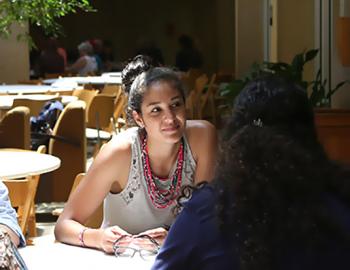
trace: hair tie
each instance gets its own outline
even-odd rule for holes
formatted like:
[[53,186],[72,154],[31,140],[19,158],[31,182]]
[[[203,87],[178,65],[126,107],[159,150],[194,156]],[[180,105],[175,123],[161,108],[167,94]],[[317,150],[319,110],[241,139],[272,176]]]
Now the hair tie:
[[259,127],[263,127],[263,123],[261,119],[259,118],[253,120],[253,125]]

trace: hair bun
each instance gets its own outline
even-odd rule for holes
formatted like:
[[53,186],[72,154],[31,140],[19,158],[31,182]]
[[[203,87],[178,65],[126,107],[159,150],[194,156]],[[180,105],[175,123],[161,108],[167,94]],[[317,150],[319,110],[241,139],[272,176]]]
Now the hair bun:
[[137,76],[146,71],[150,69],[153,65],[152,60],[150,57],[143,55],[137,55],[126,65],[121,74],[123,87],[125,92],[129,95],[131,85]]

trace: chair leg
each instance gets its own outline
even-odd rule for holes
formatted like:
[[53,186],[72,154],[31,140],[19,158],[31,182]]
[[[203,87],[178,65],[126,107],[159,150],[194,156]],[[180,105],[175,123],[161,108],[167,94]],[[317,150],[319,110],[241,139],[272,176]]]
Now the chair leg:
[[28,236],[31,237],[35,237],[37,236],[36,225],[35,206],[34,202],[32,202],[30,214],[28,222]]

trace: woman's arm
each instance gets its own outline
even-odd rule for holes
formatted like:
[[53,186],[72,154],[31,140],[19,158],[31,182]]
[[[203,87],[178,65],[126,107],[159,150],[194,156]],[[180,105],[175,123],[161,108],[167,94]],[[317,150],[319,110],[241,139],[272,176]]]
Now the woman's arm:
[[188,140],[193,154],[197,164],[194,180],[195,184],[205,181],[209,182],[213,179],[216,163],[218,146],[217,145],[217,135],[216,128],[212,124],[207,121],[201,120],[187,120],[187,126],[186,131]]
[[128,234],[117,226],[115,226],[105,229],[86,229],[83,225],[103,201],[106,196],[113,186],[113,191],[120,192],[124,187],[129,173],[131,149],[130,148],[130,143],[117,136],[102,149],[91,166],[85,177],[74,192],[70,197],[62,213],[59,218],[55,227],[55,235],[57,240],[63,242],[75,245],[86,246],[103,250],[107,252],[112,252],[113,242],[122,235]]
[[1,180],[0,182],[0,230],[6,231],[9,234],[12,241],[16,246],[23,245],[25,245],[25,241],[18,223],[16,215],[16,211],[12,208],[8,195],[8,190]]
[[68,67],[66,67],[66,71],[69,72],[78,72],[83,68],[84,68],[87,63],[86,59],[84,57],[80,57],[77,61],[70,66]]

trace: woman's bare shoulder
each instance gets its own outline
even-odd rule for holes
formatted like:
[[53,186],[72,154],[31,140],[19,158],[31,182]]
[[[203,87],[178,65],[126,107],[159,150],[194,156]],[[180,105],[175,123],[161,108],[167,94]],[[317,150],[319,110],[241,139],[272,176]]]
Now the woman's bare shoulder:
[[[209,122],[205,120],[187,120],[186,123],[186,135],[188,138],[200,136],[204,135],[205,134],[216,134],[216,129],[214,125]],[[199,139],[201,138],[197,138],[195,139]]]
[[125,131],[113,136],[111,140],[108,143],[104,144],[96,158],[96,162],[110,163],[111,162],[117,166],[119,165],[117,164],[125,164],[125,163],[130,161],[131,151],[132,137],[130,136],[130,132],[126,131]]

